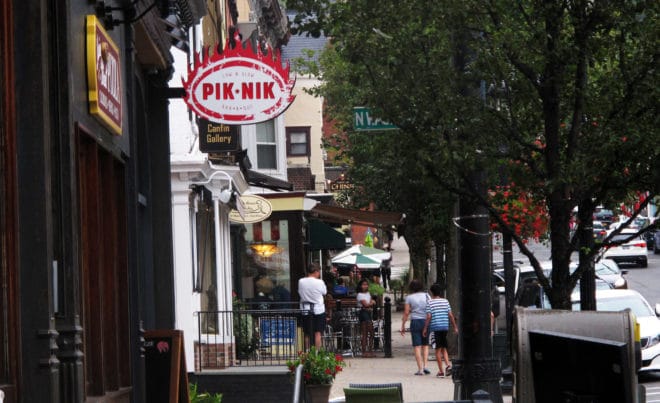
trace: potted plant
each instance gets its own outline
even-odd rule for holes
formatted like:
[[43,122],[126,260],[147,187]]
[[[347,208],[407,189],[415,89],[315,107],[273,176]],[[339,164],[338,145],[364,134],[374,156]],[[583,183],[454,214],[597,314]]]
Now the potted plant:
[[305,386],[306,401],[310,401],[314,403],[321,402],[327,403],[329,399],[330,389],[337,373],[341,371],[345,364],[343,357],[332,352],[317,348],[312,346],[308,352],[299,352],[297,357],[294,361],[289,360],[286,364],[290,372],[291,376],[295,379],[296,370],[299,365],[303,365],[302,380]]
[[190,403],[222,403],[222,395],[217,393],[213,394],[206,392],[199,392],[198,389],[197,384],[191,383],[189,386],[189,395]]

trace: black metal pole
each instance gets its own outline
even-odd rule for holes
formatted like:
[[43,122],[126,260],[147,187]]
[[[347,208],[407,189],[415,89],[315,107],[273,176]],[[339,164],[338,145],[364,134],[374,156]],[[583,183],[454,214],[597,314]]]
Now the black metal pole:
[[511,361],[512,343],[512,330],[514,303],[515,285],[515,275],[513,267],[512,236],[508,233],[503,235],[503,257],[504,271],[505,289],[506,341],[506,348],[505,356],[503,361],[505,364],[502,369],[502,378],[501,387],[503,391],[511,391],[513,386]]
[[392,358],[392,335],[391,310],[392,306],[390,297],[385,297],[384,301],[384,320],[383,324],[384,340],[384,344],[383,349],[385,358]]
[[579,264],[588,266],[582,274],[579,287],[580,296],[581,311],[596,310],[596,297],[595,299],[596,288],[595,284],[596,278],[593,257],[589,256],[588,251],[594,250],[595,246],[595,240],[593,236],[593,203],[589,202],[580,202],[578,210],[578,220],[581,225],[577,226],[580,230],[576,234],[579,244]]
[[[460,234],[460,270],[462,289],[461,300],[462,311],[459,317],[460,324],[459,339],[459,360],[454,360],[452,373],[455,386],[455,399],[469,400],[474,392],[481,390],[487,391],[494,403],[503,403],[500,385],[501,371],[500,360],[493,356],[490,321],[491,316],[490,253],[488,211],[469,197],[462,197],[459,202],[459,216],[457,220]],[[469,187],[486,198],[485,176],[482,172],[474,172],[470,177]]]

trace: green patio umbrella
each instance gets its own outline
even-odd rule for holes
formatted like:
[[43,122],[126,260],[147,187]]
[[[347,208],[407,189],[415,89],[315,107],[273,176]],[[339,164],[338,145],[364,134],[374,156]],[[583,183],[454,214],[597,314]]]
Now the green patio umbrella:
[[381,260],[371,257],[367,255],[357,254],[350,254],[338,258],[336,257],[332,259],[332,264],[351,265],[355,265],[359,268],[364,269],[374,269],[379,268],[381,264]]

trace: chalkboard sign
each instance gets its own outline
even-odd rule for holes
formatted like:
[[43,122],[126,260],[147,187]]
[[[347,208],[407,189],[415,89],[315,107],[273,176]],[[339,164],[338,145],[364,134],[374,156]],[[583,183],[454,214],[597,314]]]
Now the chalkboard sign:
[[183,332],[179,330],[151,330],[145,332],[145,360],[146,382],[146,402],[151,403],[189,403],[189,389],[183,342]]

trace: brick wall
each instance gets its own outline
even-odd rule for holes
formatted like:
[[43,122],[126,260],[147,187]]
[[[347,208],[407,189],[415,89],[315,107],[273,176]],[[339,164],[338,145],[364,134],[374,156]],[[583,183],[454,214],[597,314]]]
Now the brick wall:
[[207,369],[223,369],[234,365],[234,361],[233,344],[213,344],[194,342],[195,364],[196,369],[202,368]]

